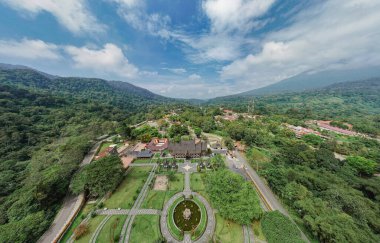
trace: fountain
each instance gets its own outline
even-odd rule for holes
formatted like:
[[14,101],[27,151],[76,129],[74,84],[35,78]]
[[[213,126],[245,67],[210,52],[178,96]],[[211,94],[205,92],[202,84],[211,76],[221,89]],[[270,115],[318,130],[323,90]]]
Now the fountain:
[[185,232],[188,232],[195,229],[198,225],[200,221],[201,217],[201,211],[198,205],[192,200],[185,200],[181,202],[175,207],[173,217],[174,217],[174,221],[177,227],[181,230]]

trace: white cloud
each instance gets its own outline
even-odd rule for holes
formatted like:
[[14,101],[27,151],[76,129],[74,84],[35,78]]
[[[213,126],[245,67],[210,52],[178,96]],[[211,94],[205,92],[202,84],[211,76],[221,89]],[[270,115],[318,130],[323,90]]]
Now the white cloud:
[[21,41],[9,40],[0,40],[0,56],[11,58],[23,59],[32,60],[42,59],[49,60],[57,60],[61,58],[58,47],[55,44],[47,43],[41,40],[22,39]]
[[200,75],[196,74],[192,74],[188,76],[188,79],[193,80],[200,80],[202,77]]
[[209,18],[211,22],[211,30],[216,33],[236,31],[241,32],[246,32],[252,29],[257,23],[256,18],[266,13],[275,1],[276,0],[209,0],[205,0],[202,4],[203,9]]
[[183,74],[187,72],[188,71],[184,68],[162,68],[163,70],[167,70],[175,74]]
[[90,13],[86,6],[85,0],[0,0],[0,3],[4,3],[14,9],[25,12],[30,13],[34,15],[38,14],[44,11],[48,12],[56,18],[58,22],[70,31],[78,34],[82,32],[90,32],[94,33],[103,31],[105,27],[97,22],[96,18]]
[[127,58],[119,47],[110,43],[106,43],[102,49],[95,49],[87,47],[81,47],[69,46],[65,47],[65,51],[69,54],[74,62],[75,67],[82,69],[86,69],[91,70],[96,73],[106,73],[115,74],[121,77],[132,78],[137,76],[138,72],[138,68],[129,62]]
[[355,68],[376,65],[380,65],[380,2],[368,0],[349,0],[345,1],[331,0],[316,5],[300,13],[295,17],[291,26],[268,35],[263,39],[261,51],[247,55],[246,57],[235,61],[222,69],[221,76],[224,79],[242,80],[244,84],[257,88],[298,74],[307,71],[315,71],[339,68]]

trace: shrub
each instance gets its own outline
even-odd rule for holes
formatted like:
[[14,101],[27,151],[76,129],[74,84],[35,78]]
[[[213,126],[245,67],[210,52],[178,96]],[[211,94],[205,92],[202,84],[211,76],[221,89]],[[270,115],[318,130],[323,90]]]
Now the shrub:
[[74,231],[74,236],[76,240],[83,236],[84,235],[88,232],[88,227],[87,223],[81,223]]

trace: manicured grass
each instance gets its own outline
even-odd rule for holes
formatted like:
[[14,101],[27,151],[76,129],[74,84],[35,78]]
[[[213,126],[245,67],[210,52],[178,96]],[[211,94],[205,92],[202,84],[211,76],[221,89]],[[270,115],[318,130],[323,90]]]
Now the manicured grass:
[[202,174],[200,173],[192,173],[191,176],[191,189],[196,192],[205,190],[205,186],[202,178]]
[[205,207],[203,203],[196,197],[193,198],[193,199],[197,204],[200,208],[201,210],[201,220],[198,225],[193,235],[192,236],[192,240],[195,240],[202,236],[204,231],[205,231],[207,224],[207,212]]
[[244,239],[242,226],[235,223],[234,222],[223,219],[219,214],[216,214],[216,222],[215,237],[218,242],[229,242],[240,243],[244,242]]
[[162,209],[165,201],[167,191],[162,191],[150,190],[143,202],[142,207],[142,208],[157,209]]
[[90,241],[92,235],[96,230],[97,227],[106,216],[99,215],[92,218],[88,221],[88,233],[84,235],[79,239],[74,241],[75,242],[82,243],[86,243]]
[[165,205],[167,201],[173,196],[177,193],[179,192],[176,191],[167,191],[166,194],[164,203]]
[[[79,212],[77,216],[74,220],[72,224],[69,228],[64,235],[61,240],[61,242],[65,242],[70,238],[74,231],[76,227],[80,225],[80,224],[87,215],[90,211],[94,208],[95,204],[90,204],[92,205],[86,204],[83,209]],[[84,218],[82,218],[83,216]]]
[[157,215],[139,215],[135,218],[131,232],[130,241],[132,243],[152,243],[156,241],[157,240],[162,238],[159,227],[159,216]]
[[184,187],[184,175],[181,173],[176,173],[175,175],[175,179],[173,181],[169,181],[169,190],[171,191],[175,191],[180,192],[178,191],[183,191]]
[[143,163],[151,163],[151,159],[137,159],[132,162],[136,164]]
[[266,241],[266,239],[262,231],[261,225],[260,221],[254,221],[251,226],[254,234],[255,236],[255,238],[260,239],[258,240]]
[[135,200],[139,193],[137,191],[142,188],[152,168],[150,167],[134,167],[129,169],[132,170],[127,174],[126,178],[119,186],[116,190],[104,203],[104,207],[109,208],[121,208],[128,209],[132,207]]
[[104,226],[99,235],[97,239],[97,242],[112,242],[112,240],[115,240],[115,235],[117,238],[120,234],[122,229],[122,227],[127,217],[127,215],[118,215],[116,216],[112,216],[107,222]]
[[174,210],[178,203],[184,200],[183,197],[181,197],[174,201],[174,202],[169,209],[168,212],[167,220],[168,228],[173,237],[181,241],[183,240],[183,234],[176,226],[174,222],[173,213],[174,215]]

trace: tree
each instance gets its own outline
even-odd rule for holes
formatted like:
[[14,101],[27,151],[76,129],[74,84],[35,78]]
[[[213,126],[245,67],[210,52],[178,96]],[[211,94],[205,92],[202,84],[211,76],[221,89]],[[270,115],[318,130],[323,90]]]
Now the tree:
[[195,135],[199,138],[201,135],[202,131],[199,127],[195,127],[194,130]]
[[219,211],[220,215],[224,218],[235,221],[240,224],[249,225],[253,219],[260,219],[262,212],[257,195],[251,184],[247,182],[239,175],[225,169],[222,169],[214,172],[207,173],[205,178],[206,190],[213,204]]
[[377,163],[371,160],[367,159],[363,157],[357,156],[351,156],[346,158],[347,162],[347,163],[358,171],[358,173],[362,175],[369,176],[373,175],[376,169],[377,165]]
[[229,137],[228,137],[224,139],[224,143],[226,147],[230,150],[233,150],[235,148],[234,143],[234,141]]
[[74,193],[78,194],[85,191],[89,193],[91,196],[98,197],[105,195],[107,192],[112,191],[117,187],[123,178],[124,169],[123,169],[121,161],[118,156],[113,155],[102,158],[87,165],[81,170],[76,174],[71,184],[71,189]]

